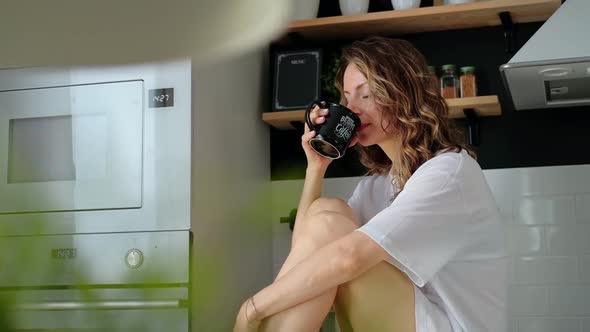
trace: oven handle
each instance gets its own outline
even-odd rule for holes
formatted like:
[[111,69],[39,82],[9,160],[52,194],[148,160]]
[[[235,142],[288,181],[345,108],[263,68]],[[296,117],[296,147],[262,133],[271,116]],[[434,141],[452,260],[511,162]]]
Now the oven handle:
[[57,301],[47,302],[25,303],[18,304],[13,307],[17,310],[36,311],[62,311],[85,310],[131,310],[162,309],[175,309],[188,307],[187,300],[181,299],[177,299],[175,300],[122,300],[100,301]]

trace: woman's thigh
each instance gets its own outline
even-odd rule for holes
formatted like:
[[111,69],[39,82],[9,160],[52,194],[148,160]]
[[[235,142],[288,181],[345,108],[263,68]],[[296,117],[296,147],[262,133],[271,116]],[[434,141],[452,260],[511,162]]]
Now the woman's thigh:
[[368,332],[390,331],[403,332],[416,332],[414,285],[407,276],[389,263],[384,261],[378,264],[362,275],[338,287],[335,303],[337,318],[343,332],[353,331]]

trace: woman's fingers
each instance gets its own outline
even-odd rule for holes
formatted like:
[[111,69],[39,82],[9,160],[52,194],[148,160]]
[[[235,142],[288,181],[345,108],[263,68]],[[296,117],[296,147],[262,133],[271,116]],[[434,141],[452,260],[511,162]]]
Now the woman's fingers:
[[[312,124],[315,125],[323,124],[326,120],[325,118],[329,113],[328,109],[323,109],[321,108],[317,105],[315,105],[313,109],[310,112],[310,119]],[[309,133],[310,129],[306,123],[304,130],[304,133]]]
[[316,105],[310,113],[310,119],[313,124],[320,124],[325,122],[325,116],[327,116],[329,112],[328,109],[322,109],[318,106]]
[[304,133],[301,138],[302,142],[307,142],[316,135],[316,132],[314,131],[309,131],[305,133]]

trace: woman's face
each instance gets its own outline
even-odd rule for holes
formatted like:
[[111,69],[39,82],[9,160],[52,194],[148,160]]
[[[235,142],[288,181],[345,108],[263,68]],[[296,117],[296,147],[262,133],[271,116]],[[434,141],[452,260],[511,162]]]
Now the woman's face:
[[375,104],[368,85],[367,80],[354,64],[349,64],[345,70],[343,78],[343,89],[346,102],[346,106],[359,116],[361,121],[361,125],[358,131],[359,145],[368,146],[381,143],[390,137],[387,132],[382,129],[388,126],[387,121],[381,121],[381,110]]

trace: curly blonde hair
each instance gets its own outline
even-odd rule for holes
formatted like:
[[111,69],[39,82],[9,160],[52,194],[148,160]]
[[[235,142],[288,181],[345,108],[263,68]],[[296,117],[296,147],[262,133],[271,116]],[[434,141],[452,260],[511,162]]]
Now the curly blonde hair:
[[335,83],[342,97],[341,103],[346,104],[343,91],[343,82],[344,72],[349,64],[354,64],[367,80],[374,104],[381,110],[381,128],[386,131],[385,123],[392,127],[400,145],[397,157],[393,161],[376,145],[364,147],[357,144],[356,147],[359,151],[361,163],[368,168],[368,174],[386,174],[391,172],[397,185],[397,193],[401,191],[412,174],[425,162],[440,152],[465,150],[475,158],[474,152],[465,144],[462,133],[453,127],[448,117],[448,107],[428,69],[426,59],[412,44],[404,40],[379,37],[372,37],[361,41],[356,41],[343,50],[342,61]]

